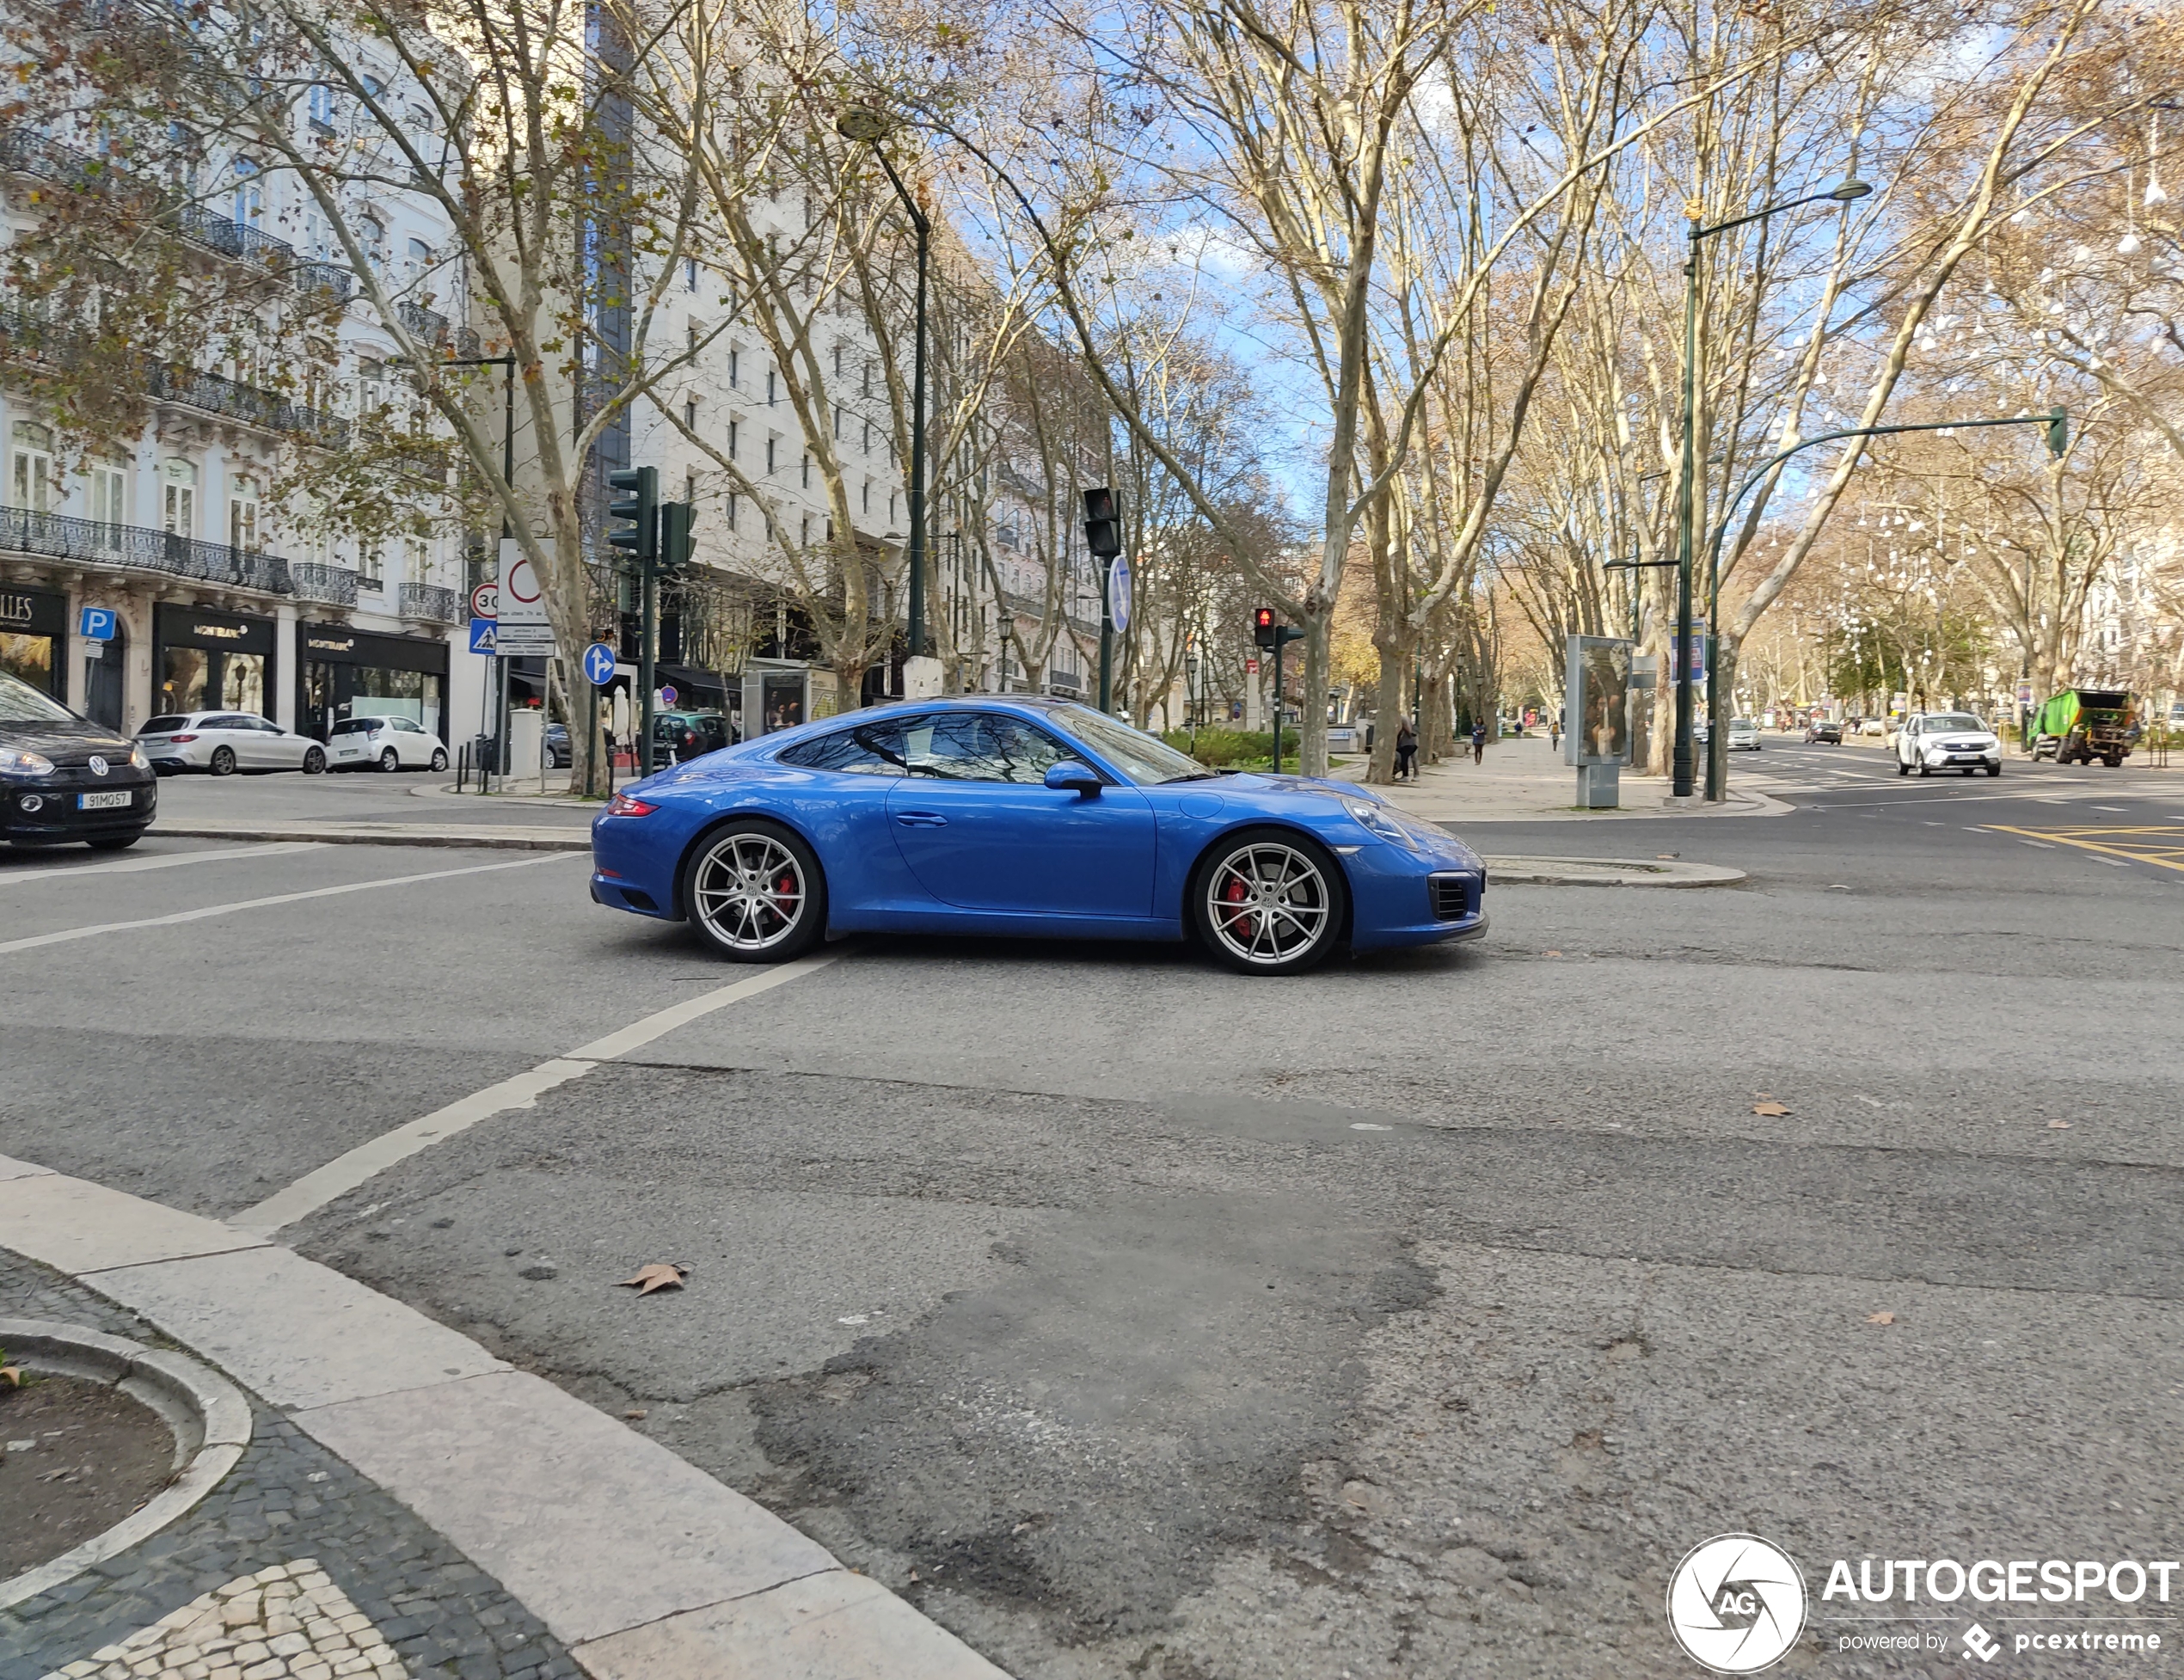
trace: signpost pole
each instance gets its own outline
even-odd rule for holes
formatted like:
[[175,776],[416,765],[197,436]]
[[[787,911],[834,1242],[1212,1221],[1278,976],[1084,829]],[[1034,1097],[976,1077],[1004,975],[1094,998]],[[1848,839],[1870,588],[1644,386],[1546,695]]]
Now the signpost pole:
[[1281,671],[1283,660],[1283,641],[1278,633],[1273,645],[1273,706],[1272,767],[1274,774],[1279,775],[1281,771],[1283,715]]
[[655,561],[649,554],[641,560],[640,677],[641,696],[638,764],[641,774],[649,776],[653,769],[655,665],[655,639],[657,616],[657,573]]

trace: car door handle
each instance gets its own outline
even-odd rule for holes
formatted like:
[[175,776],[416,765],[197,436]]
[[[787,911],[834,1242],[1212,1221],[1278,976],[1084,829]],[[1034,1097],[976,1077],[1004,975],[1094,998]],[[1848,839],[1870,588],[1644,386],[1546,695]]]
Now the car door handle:
[[938,813],[925,812],[903,812],[897,813],[897,820],[904,825],[917,827],[945,827],[948,820]]

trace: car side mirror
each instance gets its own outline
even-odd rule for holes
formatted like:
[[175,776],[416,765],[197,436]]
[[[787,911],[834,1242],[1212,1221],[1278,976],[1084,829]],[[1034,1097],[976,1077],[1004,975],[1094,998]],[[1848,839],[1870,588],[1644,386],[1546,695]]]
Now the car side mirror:
[[1058,791],[1071,790],[1087,796],[1097,796],[1103,784],[1097,772],[1081,761],[1062,760],[1050,766],[1045,774],[1044,783],[1046,788]]

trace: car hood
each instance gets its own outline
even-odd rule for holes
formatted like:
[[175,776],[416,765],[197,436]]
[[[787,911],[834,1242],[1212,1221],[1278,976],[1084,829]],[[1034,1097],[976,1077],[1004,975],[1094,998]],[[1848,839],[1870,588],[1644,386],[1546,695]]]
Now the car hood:
[[132,739],[101,725],[86,720],[0,723],[0,745],[35,751],[58,764],[81,765],[95,753],[126,767],[134,746]]
[[1225,792],[1296,794],[1365,800],[1378,804],[1390,803],[1377,790],[1356,782],[1339,779],[1254,771],[1225,775],[1207,787]]

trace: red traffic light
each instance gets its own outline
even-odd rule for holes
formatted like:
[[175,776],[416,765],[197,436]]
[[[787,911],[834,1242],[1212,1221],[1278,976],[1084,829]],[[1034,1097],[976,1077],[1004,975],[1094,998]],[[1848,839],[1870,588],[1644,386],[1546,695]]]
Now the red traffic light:
[[1273,647],[1278,646],[1277,615],[1274,609],[1263,606],[1255,610],[1253,616],[1253,638],[1255,645],[1263,647]]

